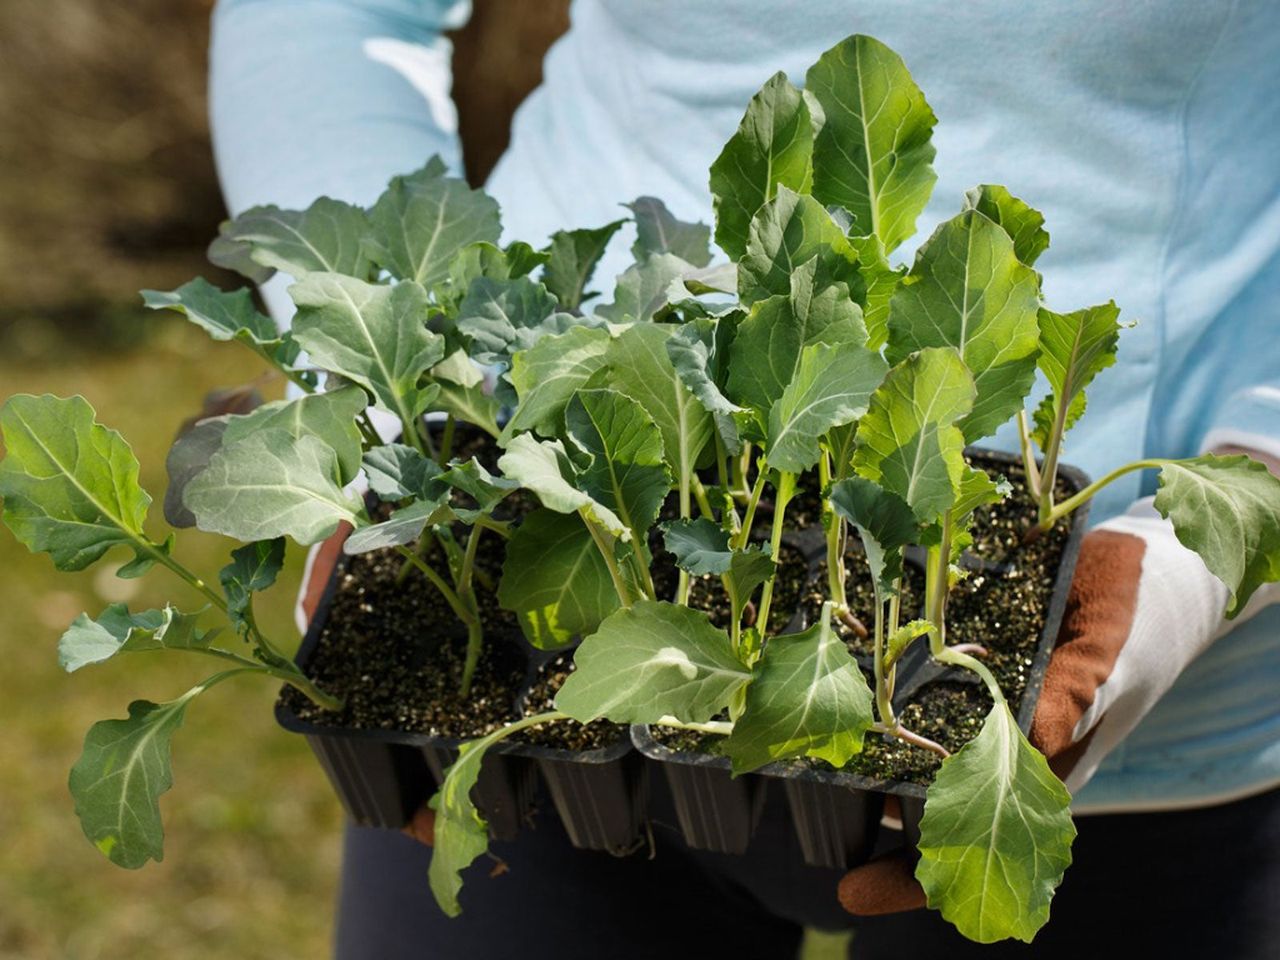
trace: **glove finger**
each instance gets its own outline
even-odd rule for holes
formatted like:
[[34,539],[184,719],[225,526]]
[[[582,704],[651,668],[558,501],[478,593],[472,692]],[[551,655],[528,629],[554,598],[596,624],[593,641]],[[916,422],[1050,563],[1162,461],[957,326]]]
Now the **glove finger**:
[[428,846],[432,846],[434,838],[434,811],[425,805],[416,812],[413,819],[401,830],[408,836]]
[[906,851],[901,850],[887,854],[849,872],[841,880],[838,887],[838,898],[845,911],[858,916],[875,916],[919,909],[926,905],[926,897],[923,889],[913,875],[914,865]]
[[1056,646],[1050,661],[1032,725],[1031,740],[1052,762],[1058,757],[1069,768],[1081,751],[1073,749],[1079,721],[1093,704],[1099,687],[1108,679],[1131,632],[1146,544],[1141,538],[1117,531],[1097,530],[1084,538]]

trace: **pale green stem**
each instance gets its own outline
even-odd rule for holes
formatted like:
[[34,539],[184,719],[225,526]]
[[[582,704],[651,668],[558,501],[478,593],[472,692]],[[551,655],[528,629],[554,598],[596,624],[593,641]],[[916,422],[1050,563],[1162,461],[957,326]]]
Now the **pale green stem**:
[[926,616],[936,628],[929,634],[932,652],[936,654],[945,644],[946,633],[945,618],[946,601],[949,592],[951,512],[949,508],[943,515],[941,523],[942,531],[941,543],[929,549],[926,576]]
[[708,497],[704,486],[699,478],[696,475],[692,477],[692,488],[695,499],[703,516],[709,519],[715,520],[714,511]]
[[1042,524],[1046,522],[1052,523],[1053,504],[1057,470],[1063,437],[1066,426],[1066,417],[1070,404],[1059,397],[1058,407],[1044,455],[1039,481],[1039,518]]
[[656,725],[678,729],[726,736],[732,733],[734,724],[728,721],[684,722],[678,720],[670,716],[664,716],[657,721]]
[[897,722],[892,706],[892,692],[884,671],[885,615],[885,603],[878,583],[875,587],[875,609],[873,635],[873,670],[877,712],[883,724],[889,727],[895,726]]
[[763,461],[759,465],[759,473],[754,486],[751,491],[743,521],[738,533],[736,542],[731,545],[738,550],[745,547],[748,541],[753,524],[757,506],[762,495],[767,477],[767,469]]
[[[846,572],[843,546],[844,538],[845,520],[832,510],[829,500],[824,496],[823,501],[824,520],[826,532],[828,588],[832,599],[840,610],[847,610],[848,606],[845,588]],[[832,479],[829,453],[824,451],[819,462],[819,476],[821,488],[826,491]]]
[[[679,515],[682,520],[691,518],[690,483],[692,472],[683,462],[679,486]],[[678,580],[675,603],[687,606],[691,582],[690,575],[688,571],[682,568],[678,572]]]
[[456,425],[456,419],[453,413],[448,413],[443,431],[438,459],[438,463],[442,466],[447,463],[452,454]]
[[1041,494],[1041,477],[1033,455],[1031,439],[1026,418],[1025,410],[1019,410],[1017,417],[1021,453],[1027,486],[1034,499],[1039,501]]
[[467,623],[468,631],[468,644],[460,688],[461,695],[465,698],[469,695],[474,675],[483,647],[483,626],[479,616],[472,583],[475,566],[475,558],[483,528],[473,527],[469,535],[460,570],[456,583],[460,599],[472,612],[472,619]]
[[998,704],[1005,704],[1005,697],[995,677],[986,665],[974,657],[953,648],[948,647],[933,655],[938,662],[964,667],[978,674],[985,684],[993,699]]
[[[771,555],[776,564],[780,554],[785,510],[794,493],[796,485],[796,474],[780,471],[776,488],[775,508],[772,520],[770,537]],[[768,630],[770,610],[777,569],[775,565],[775,572],[765,582],[762,592],[760,611],[757,620],[762,637]]]
[[607,536],[590,520],[584,514],[580,515],[609,571],[610,576],[621,604],[625,607],[631,606],[633,601],[617,563],[613,547],[612,537]]
[[913,745],[930,751],[945,759],[950,756],[950,752],[939,743],[914,732],[898,724],[887,726],[883,724],[874,724],[870,729],[885,736],[891,736]]
[[1139,470],[1160,468],[1173,461],[1169,459],[1147,459],[1134,462],[1116,469],[1090,484],[1076,494],[1054,506],[1047,518],[1042,517],[1039,526],[1041,530],[1048,530],[1058,519],[1067,516],[1083,503],[1089,500],[1101,489],[1111,482],[1126,474]]

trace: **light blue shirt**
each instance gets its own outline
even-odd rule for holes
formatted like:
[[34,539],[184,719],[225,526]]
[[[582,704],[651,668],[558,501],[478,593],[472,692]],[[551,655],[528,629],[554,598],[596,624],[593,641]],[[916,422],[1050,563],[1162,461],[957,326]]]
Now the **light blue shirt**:
[[[516,113],[511,144],[486,186],[502,205],[506,236],[538,243],[556,228],[600,225],[620,216],[619,204],[644,194],[662,197],[678,217],[712,222],[706,170],[735,128],[751,95],[779,68],[799,84],[819,53],[852,32],[874,35],[901,53],[936,112],[937,186],[919,225],[919,239],[960,208],[964,190],[979,183],[1000,183],[1044,212],[1053,243],[1039,261],[1048,305],[1064,312],[1114,297],[1135,328],[1124,332],[1118,362],[1091,386],[1089,412],[1069,437],[1065,457],[1095,476],[1134,458],[1191,455],[1219,441],[1280,453],[1280,6],[1266,1],[1082,0],[1073,4],[936,0],[847,4],[830,0],[767,4],[748,0],[574,0],[571,29],[546,57],[543,84]],[[465,19],[468,5],[416,0],[220,0],[214,15],[211,106],[219,171],[232,210],[269,202],[298,208],[322,194],[369,204],[393,174],[415,170],[434,152],[460,170],[455,112],[448,98],[450,49],[440,31]],[[1195,662],[1076,798],[1080,810],[1194,805],[1240,796],[1280,783],[1280,608],[1272,608],[1226,636]],[[1117,514],[1155,484],[1151,474],[1128,476],[1097,497],[1094,520]],[[619,237],[601,269],[599,288],[626,265],[631,239]],[[995,445],[1013,448],[1014,436],[1002,431]]]

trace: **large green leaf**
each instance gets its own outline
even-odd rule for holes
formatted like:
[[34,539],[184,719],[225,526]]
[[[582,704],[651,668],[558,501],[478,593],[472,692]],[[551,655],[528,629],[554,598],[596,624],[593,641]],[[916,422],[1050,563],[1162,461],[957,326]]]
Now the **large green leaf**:
[[261,431],[222,449],[212,457],[209,467],[189,483],[184,493],[184,502],[196,517],[199,529],[220,533],[245,542],[288,536],[305,546],[330,536],[342,520],[357,526],[363,509],[358,499],[343,492],[336,456],[333,449],[314,436],[294,437],[285,430]]
[[698,317],[676,328],[666,344],[668,354],[677,375],[693,395],[711,414],[722,443],[729,454],[737,454],[741,449],[741,439],[733,414],[743,410],[726,396],[731,348],[743,313],[735,310],[723,315]]
[[858,255],[839,226],[822,204],[810,196],[798,194],[784,186],[779,186],[775,198],[760,208],[751,223],[745,253],[739,264],[739,294],[743,303],[748,304],[774,295],[791,294],[793,270],[813,258],[818,257],[817,271],[823,286],[838,282],[846,283],[855,301],[865,295],[858,267]]
[[129,718],[95,722],[86,737],[82,754],[70,772],[69,785],[83,832],[116,865],[132,869],[140,868],[150,859],[163,860],[163,831],[157,799],[171,787],[170,743],[173,733],[181,726],[188,703],[208,686],[208,680],[175,700],[160,704],[138,700],[129,705]]
[[367,407],[367,396],[362,389],[350,385],[332,391],[310,394],[291,400],[266,403],[247,415],[227,417],[222,439],[223,447],[263,430],[283,430],[294,437],[315,436],[332,448],[338,460],[341,482],[345,484],[353,480],[360,467],[362,444],[356,418]]
[[634,321],[646,322],[654,319],[668,309],[672,285],[695,273],[695,267],[673,254],[664,253],[650,256],[643,261],[632,265],[617,278],[613,303],[600,305],[596,310],[597,315],[615,323]]
[[398,443],[390,443],[373,448],[364,455],[362,463],[370,490],[383,501],[399,501],[407,498],[426,495],[429,486],[442,472],[438,464],[413,447]]
[[68,672],[74,672],[84,666],[104,661],[118,653],[162,649],[200,650],[208,648],[218,630],[201,630],[198,626],[199,614],[186,614],[171,606],[131,614],[124,603],[110,604],[96,619],[90,619],[87,614],[81,613],[60,638],[58,649],[59,664]]
[[1044,227],[1044,218],[1041,213],[1010,193],[1004,186],[984,184],[967,191],[965,195],[965,208],[976,210],[1003,227],[1013,241],[1015,252],[1019,260],[1027,266],[1033,266],[1037,258],[1049,246],[1050,238]]
[[291,286],[290,293],[299,309],[292,326],[297,340],[316,364],[360,384],[374,396],[379,406],[399,416],[404,424],[410,423],[428,407],[436,388],[418,386],[423,373],[444,357],[444,338],[427,330],[427,293],[417,282],[402,282],[393,286],[372,284],[335,274],[318,272]]
[[500,607],[515,612],[528,642],[541,649],[554,649],[593,632],[602,620],[618,608],[619,600],[607,566],[586,526],[578,516],[543,509],[533,511],[525,518],[507,543],[505,559],[497,596]]
[[499,503],[519,487],[513,480],[492,474],[473,457],[467,461],[451,463],[445,471],[439,475],[439,482],[448,488],[466,495],[474,503],[475,507],[465,507],[456,502],[450,505],[450,511],[465,523],[474,524],[478,516],[490,514]]
[[871,690],[843,640],[830,628],[831,604],[826,603],[819,623],[800,633],[775,636],[765,643],[761,657],[754,666],[752,680],[746,691],[745,708],[721,748],[731,760],[734,774],[742,774],[776,760],[804,757],[822,759],[838,769],[862,750],[863,736],[874,721]]
[[754,545],[739,549],[730,546],[728,533],[706,516],[693,519],[680,519],[662,524],[665,548],[674,556],[677,567],[697,575],[715,574],[722,577],[731,599],[733,618],[739,619],[754,590],[774,574],[776,566],[766,549]]
[[606,358],[609,370],[608,385],[638,402],[654,421],[661,432],[664,456],[675,477],[691,476],[703,447],[711,440],[714,427],[712,416],[689,390],[678,375],[667,350],[667,343],[677,328],[667,324],[639,324],[626,329],[610,343]]
[[750,671],[735,658],[728,635],[712,625],[706,613],[670,603],[644,600],[611,614],[577,649],[574,659],[576,667],[556,696],[556,709],[584,723],[602,717],[617,723],[653,723],[667,716],[683,722],[706,722],[715,717],[750,678]]
[[414,280],[428,288],[448,277],[450,263],[461,249],[476,242],[497,243],[501,232],[499,208],[495,201],[480,190],[473,190],[462,180],[443,176],[443,164],[429,163],[427,167],[411,175],[395,177],[370,211],[371,230],[365,249],[374,262],[400,280]]
[[504,476],[537,495],[544,506],[559,513],[578,513],[618,537],[630,539],[629,530],[616,513],[586,493],[561,441],[538,440],[529,434],[521,434],[513,439],[498,464]]
[[813,195],[824,204],[844,208],[852,216],[856,234],[876,234],[890,252],[915,233],[915,222],[929,199],[936,177],[931,164],[936,152],[930,140],[936,117],[900,56],[882,43],[865,35],[852,36],[825,52],[806,74],[806,88],[821,106],[826,119],[813,145]]
[[849,237],[850,244],[858,254],[860,275],[866,292],[863,307],[863,320],[867,333],[868,347],[877,350],[883,349],[888,337],[888,321],[890,304],[893,296],[907,271],[905,266],[894,268],[889,265],[883,246],[878,237],[871,235],[863,237]]
[[826,277],[827,270],[816,256],[792,270],[790,285],[790,294],[794,311],[805,332],[805,342],[853,343],[864,344],[868,338],[861,307],[852,298],[848,284],[841,281],[832,282]]
[[918,846],[921,856],[915,872],[927,895],[929,906],[939,910],[965,937],[983,944],[1013,937],[1028,942],[1049,918],[1050,900],[1071,859],[1071,845],[1076,833],[1069,811],[1070,796],[1045,759],[1023,736],[1006,704],[995,704],[977,737],[944,761],[928,791]]
[[683,222],[674,217],[660,199],[645,196],[625,205],[632,213],[637,228],[637,239],[632,248],[633,255],[638,262],[653,254],[670,253],[697,267],[705,267],[711,262],[710,229],[704,224]]
[[[332,272],[367,280],[371,265],[363,246],[369,231],[369,223],[365,212],[359,207],[322,196],[303,211],[283,210],[274,206],[257,206],[220,226],[220,243],[210,249],[210,258],[216,263],[243,271],[242,256],[268,270],[279,270],[299,279],[311,272]],[[260,281],[260,274],[249,278]]]
[[[1111,302],[1060,315],[1043,307],[1038,311],[1039,367],[1044,373],[1052,391],[1037,412],[1038,431],[1041,441],[1048,443],[1053,428],[1043,429],[1043,420],[1053,425],[1061,415],[1064,430],[1082,415],[1085,403],[1083,391],[1100,371],[1114,364],[1119,340],[1119,308]],[[1062,403],[1069,406],[1065,412],[1061,410]]]
[[1017,259],[1012,241],[1002,227],[971,209],[943,223],[919,251],[907,281],[895,292],[890,305],[887,359],[894,364],[921,348],[950,346],[960,351],[978,389],[972,411],[960,425],[969,443],[991,434],[1020,410],[1034,380],[1038,342],[1038,280],[1034,272]]
[[626,395],[610,390],[578,390],[566,409],[566,424],[569,437],[591,460],[579,470],[579,483],[590,496],[614,511],[639,542],[652,525],[672,485],[672,476],[664,460],[662,435],[653,419],[640,404]]
[[219,579],[227,600],[228,616],[235,627],[240,628],[248,625],[247,614],[251,607],[252,595],[270,588],[274,584],[283,564],[286,543],[282,537],[248,544],[232,551],[232,561],[220,570]]
[[488,826],[471,800],[471,793],[479,776],[485,752],[495,742],[508,734],[504,728],[485,737],[461,744],[458,759],[448,768],[444,782],[429,803],[435,814],[431,860],[428,871],[429,884],[437,903],[448,916],[455,917],[462,913],[458,898],[462,885],[461,871],[488,850]]
[[867,413],[859,420],[853,464],[858,474],[877,483],[908,502],[921,520],[930,521],[954,504],[965,464],[963,458],[964,436],[954,424],[970,411],[974,396],[974,383],[958,354],[950,348],[926,348],[894,367],[873,395]]
[[577,311],[583,302],[599,295],[586,289],[613,236],[626,221],[621,219],[597,228],[585,228],[554,233],[551,238],[549,257],[542,276],[542,282],[555,296],[564,310]]
[[801,351],[793,379],[770,409],[765,452],[768,465],[779,470],[799,474],[815,465],[821,455],[820,440],[831,428],[852,422],[867,411],[872,394],[884,379],[888,366],[881,356],[856,343],[833,346],[816,342]]
[[831,485],[828,496],[834,511],[857,529],[873,577],[882,596],[890,595],[903,571],[903,548],[918,539],[921,529],[914,512],[906,501],[875,483],[860,477],[851,477]]
[[779,184],[800,193],[808,193],[811,185],[814,129],[815,124],[805,97],[779,72],[769,79],[752,99],[738,129],[710,168],[710,189],[714,199],[716,219],[715,242],[736,262],[746,251],[749,227],[759,208],[774,197]]
[[460,332],[470,339],[472,356],[481,363],[505,362],[513,352],[531,347],[541,335],[543,322],[557,311],[557,300],[545,286],[526,277],[501,280],[480,278],[473,281],[459,307],[457,324]]
[[447,487],[441,487],[429,498],[416,500],[408,506],[392,512],[388,518],[380,522],[360,527],[350,534],[343,543],[343,553],[353,556],[377,550],[406,545],[418,541],[428,523],[443,523],[453,518],[445,506],[449,493]]
[[463,422],[473,424],[496,438],[500,433],[498,422],[502,404],[486,387],[485,375],[464,349],[457,349],[428,372],[440,389],[428,409],[448,412]]
[[138,483],[138,462],[121,435],[95,422],[93,409],[82,397],[60,398],[49,395],[14,395],[0,410],[0,424],[7,453],[0,467],[0,489],[4,520],[17,538],[34,552],[48,552],[59,570],[80,570],[97,560],[113,546],[124,543],[133,547],[139,563],[148,556],[143,526],[151,499]]
[[1280,580],[1280,481],[1262,464],[1243,455],[1226,456],[1207,455],[1163,465],[1154,506],[1172,522],[1180,543],[1199,554],[1211,572],[1226,584],[1231,593],[1226,616],[1235,618],[1261,584]]
[[560,433],[565,408],[573,394],[604,366],[611,339],[608,330],[577,325],[558,335],[546,336],[530,348],[515,354],[508,378],[518,394],[519,402],[504,429],[500,441],[504,443],[521,431],[534,430],[544,435]]
[[182,314],[217,341],[239,340],[260,347],[274,349],[280,342],[281,336],[273,321],[255,308],[250,289],[244,288],[232,291],[223,291],[202,278],[197,278],[172,291],[142,290],[141,294],[144,304],[151,309],[168,309]]

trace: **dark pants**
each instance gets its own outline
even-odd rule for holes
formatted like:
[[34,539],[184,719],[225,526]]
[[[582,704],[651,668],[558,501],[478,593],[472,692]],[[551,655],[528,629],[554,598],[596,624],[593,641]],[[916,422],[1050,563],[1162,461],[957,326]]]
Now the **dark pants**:
[[863,920],[845,915],[834,899],[840,873],[802,865],[780,789],[772,790],[761,825],[747,856],[733,857],[690,851],[680,842],[665,790],[655,789],[654,847],[624,859],[572,849],[552,810],[541,811],[533,828],[514,842],[492,845],[509,870],[489,877],[494,861],[478,861],[466,875],[461,917],[450,921],[435,906],[425,882],[431,851],[393,831],[348,829],[335,947],[338,960],[687,960],[793,960],[805,925],[828,929],[855,926],[854,960],[1031,957],[1099,960],[1146,957],[1239,960],[1274,958],[1280,941],[1280,790],[1218,807],[1183,812],[1081,817],[1072,866],[1053,903],[1052,918],[1031,946],[1015,943],[981,946],[966,942],[931,910]]

